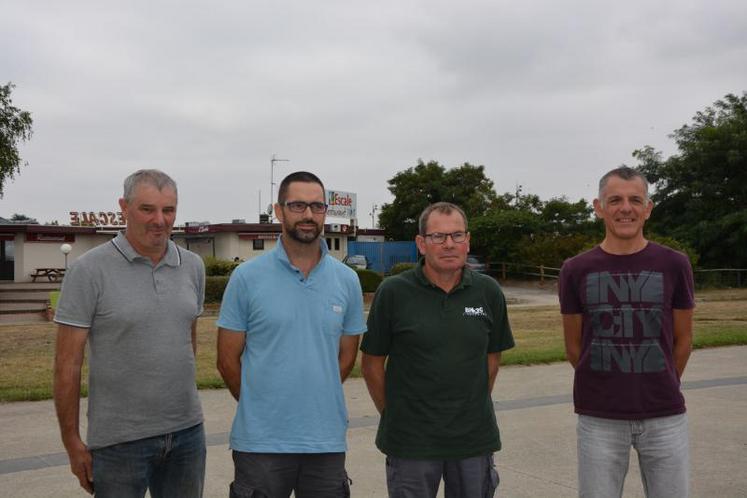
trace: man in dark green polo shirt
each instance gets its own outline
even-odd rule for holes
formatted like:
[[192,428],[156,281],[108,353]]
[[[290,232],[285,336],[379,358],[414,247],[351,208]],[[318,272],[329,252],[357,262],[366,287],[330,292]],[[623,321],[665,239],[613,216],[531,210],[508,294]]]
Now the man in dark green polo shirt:
[[423,257],[416,268],[385,280],[377,291],[368,319],[368,330],[362,341],[362,370],[371,396],[381,416],[376,442],[378,448],[387,455],[387,483],[390,496],[434,498],[443,477],[446,498],[492,497],[499,482],[492,455],[501,445],[490,393],[498,371],[501,351],[511,348],[514,344],[502,291],[495,280],[464,267],[470,244],[466,216],[457,205],[438,202],[425,209],[420,217],[416,244]]

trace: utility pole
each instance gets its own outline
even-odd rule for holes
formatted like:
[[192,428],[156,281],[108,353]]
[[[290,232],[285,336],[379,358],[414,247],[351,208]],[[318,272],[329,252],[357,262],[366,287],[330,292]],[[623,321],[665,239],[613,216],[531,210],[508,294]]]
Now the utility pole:
[[[271,207],[274,199],[274,185],[275,187],[274,178],[274,168],[276,162],[289,162],[289,159],[278,159],[274,153],[271,158],[271,178],[270,185],[271,183],[270,196],[270,205]],[[270,209],[270,222],[272,223],[274,220],[274,213],[272,209]]]
[[375,229],[376,227],[376,221],[375,223],[376,216],[376,212],[378,208],[378,207],[376,204],[372,204],[372,210],[370,214],[370,215],[372,219],[372,228]]

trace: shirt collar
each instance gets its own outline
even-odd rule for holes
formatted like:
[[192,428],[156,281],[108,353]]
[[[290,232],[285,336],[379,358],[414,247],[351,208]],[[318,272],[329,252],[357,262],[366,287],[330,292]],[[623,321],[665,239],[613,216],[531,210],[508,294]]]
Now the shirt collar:
[[[424,257],[420,257],[414,269],[415,275],[418,280],[422,285],[437,288],[427,277],[424,272],[423,269],[425,261]],[[462,270],[460,281],[452,290],[452,293],[465,287],[472,285],[473,276],[471,270],[465,266]]]
[[[125,231],[120,231],[117,235],[111,242],[120,253],[130,262],[132,262],[137,259],[142,259],[152,261],[147,257],[142,255],[135,250],[125,236]],[[178,248],[174,242],[170,240],[167,243],[167,249],[165,254],[158,264],[162,264],[174,267],[177,267],[181,265],[181,255]]]
[[[292,265],[288,257],[283,244],[283,237],[282,235],[278,237],[277,242],[275,249],[275,254],[277,259],[284,265],[289,268],[296,269],[296,267]],[[324,261],[325,257],[329,254],[329,250],[325,239],[320,236],[319,238],[319,242],[321,250],[321,255],[319,263],[314,267],[317,268]]]

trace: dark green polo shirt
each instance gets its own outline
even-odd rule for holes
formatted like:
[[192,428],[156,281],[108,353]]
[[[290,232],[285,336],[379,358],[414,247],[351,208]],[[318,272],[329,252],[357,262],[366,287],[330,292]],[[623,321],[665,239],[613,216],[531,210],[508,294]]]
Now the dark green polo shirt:
[[451,459],[466,458],[499,450],[501,446],[492,400],[488,388],[487,354],[512,348],[514,343],[507,315],[505,299],[498,283],[493,279],[465,268],[460,284],[448,294],[430,283],[422,272],[422,259],[416,268],[384,280],[376,293],[368,318],[368,332],[364,335],[361,350],[369,355],[388,356],[385,381],[386,408],[380,422],[376,442],[378,448],[387,455],[407,458],[430,459]]

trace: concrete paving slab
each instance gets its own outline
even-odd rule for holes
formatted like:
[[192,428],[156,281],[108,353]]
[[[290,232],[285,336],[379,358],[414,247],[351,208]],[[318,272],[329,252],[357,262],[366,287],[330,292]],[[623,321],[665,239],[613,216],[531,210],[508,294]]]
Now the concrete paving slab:
[[[572,370],[566,363],[526,367],[501,368],[494,392],[495,405],[504,447],[496,456],[497,467],[501,476],[500,497],[572,497],[577,495],[575,439],[575,419],[571,399]],[[693,497],[747,497],[747,474],[744,467],[747,445],[747,346],[695,351],[685,376],[684,385],[690,423]],[[0,497],[33,497],[44,496],[77,497],[86,496],[69,470],[59,438],[52,401],[0,404]],[[374,446],[378,417],[362,379],[352,379],[344,384],[350,419],[347,470],[353,481],[353,497],[385,497],[384,457]],[[208,442],[208,453],[205,498],[226,497],[233,474],[233,465],[227,439],[236,404],[226,390],[201,391]],[[643,497],[636,457],[632,454],[624,494],[626,498]]]

